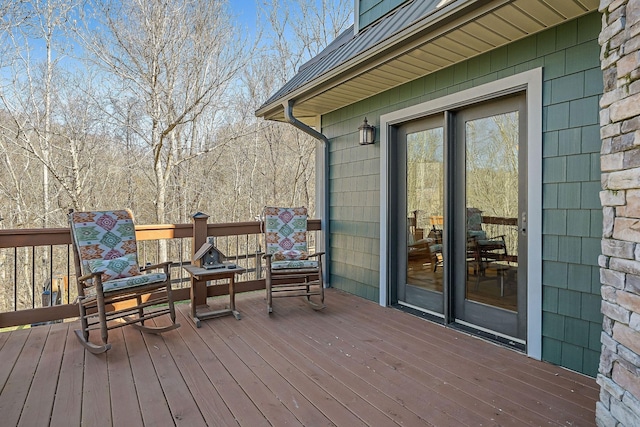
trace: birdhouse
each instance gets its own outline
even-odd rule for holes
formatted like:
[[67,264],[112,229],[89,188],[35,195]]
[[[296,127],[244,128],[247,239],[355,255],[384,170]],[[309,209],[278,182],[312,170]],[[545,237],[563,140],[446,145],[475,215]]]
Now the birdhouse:
[[208,241],[201,246],[199,250],[195,253],[192,260],[192,264],[202,268],[208,269],[223,268],[226,266],[223,263],[225,255],[215,247],[212,241]]

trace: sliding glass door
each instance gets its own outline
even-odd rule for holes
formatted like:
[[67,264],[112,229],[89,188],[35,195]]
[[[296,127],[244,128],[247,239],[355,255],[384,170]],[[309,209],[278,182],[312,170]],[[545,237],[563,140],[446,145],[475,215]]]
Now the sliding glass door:
[[397,299],[399,303],[443,317],[448,322],[454,322],[518,340],[526,338],[526,163],[526,107],[524,94],[439,113],[399,125],[395,134],[394,159],[397,193],[393,198],[398,264],[394,272],[397,282]]

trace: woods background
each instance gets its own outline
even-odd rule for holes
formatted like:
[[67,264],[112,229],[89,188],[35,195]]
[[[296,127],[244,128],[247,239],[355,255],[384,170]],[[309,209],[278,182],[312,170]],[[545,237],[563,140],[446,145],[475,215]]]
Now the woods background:
[[[254,221],[265,205],[308,206],[311,217],[315,216],[315,140],[289,125],[256,119],[253,112],[305,63],[352,23],[352,0],[165,0],[12,0],[0,3],[0,229],[67,227],[67,210],[132,209],[138,224],[189,223],[194,212],[208,213],[210,223]],[[0,248],[0,312],[49,305],[39,297],[58,278],[74,277],[68,272],[66,248]],[[160,241],[157,259],[143,259],[138,262],[189,258],[190,248],[171,248],[171,242]],[[73,301],[75,287],[71,283],[64,301]],[[244,244],[245,253],[257,250]]]
[[213,222],[252,221],[266,204],[305,205],[314,213],[314,153],[316,141],[288,125],[255,119],[254,111],[293,75],[300,65],[316,54],[352,22],[352,1],[257,0],[257,26],[239,20],[241,2],[201,0],[154,1],[47,0],[39,1],[14,1],[1,7],[0,56],[0,228],[66,227],[66,212],[71,208],[80,210],[132,208],[138,223],[186,223],[197,210],[211,215]]

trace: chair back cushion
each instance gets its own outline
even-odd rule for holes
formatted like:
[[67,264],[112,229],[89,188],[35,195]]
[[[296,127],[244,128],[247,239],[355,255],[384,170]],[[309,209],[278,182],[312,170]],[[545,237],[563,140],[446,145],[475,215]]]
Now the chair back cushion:
[[141,275],[138,265],[135,229],[132,212],[127,210],[111,211],[73,212],[69,214],[69,221],[74,241],[78,253],[83,274],[88,274],[97,271],[103,271],[102,280],[107,281]]
[[266,254],[274,254],[274,260],[279,261],[305,260],[308,256],[307,240],[306,236],[307,230],[307,209],[304,207],[290,208],[274,207],[265,207],[265,236]]
[[486,240],[486,234],[482,228],[482,211],[476,208],[467,208],[467,232],[469,237],[472,237],[478,240]]

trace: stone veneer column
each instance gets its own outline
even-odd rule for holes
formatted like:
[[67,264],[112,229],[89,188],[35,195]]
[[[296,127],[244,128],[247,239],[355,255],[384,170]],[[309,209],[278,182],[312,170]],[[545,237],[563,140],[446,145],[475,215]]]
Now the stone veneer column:
[[600,398],[596,408],[596,421],[599,426],[640,426],[640,68],[640,0],[600,0],[603,25],[599,40],[601,47],[601,67],[603,71],[604,85],[600,117],[602,145],[601,153],[603,224],[602,254],[598,262],[601,268],[603,329],[601,336],[602,350],[597,381],[601,387]]

